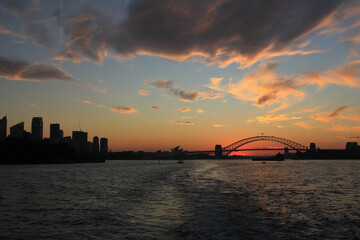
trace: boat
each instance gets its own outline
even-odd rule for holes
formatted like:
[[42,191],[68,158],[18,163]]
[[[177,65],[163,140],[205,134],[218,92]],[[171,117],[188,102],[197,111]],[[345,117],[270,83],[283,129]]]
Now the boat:
[[177,162],[177,163],[182,164],[183,162],[182,158],[181,160],[180,158]]
[[252,161],[284,161],[284,155],[279,153],[274,156],[266,157],[258,157],[252,158]]

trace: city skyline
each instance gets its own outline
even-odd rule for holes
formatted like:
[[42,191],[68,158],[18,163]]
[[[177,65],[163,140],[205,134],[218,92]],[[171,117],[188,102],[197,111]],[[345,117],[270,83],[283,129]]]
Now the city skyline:
[[[360,141],[360,5],[358,1],[237,1],[128,1],[70,1],[0,1],[0,117],[7,116],[8,134],[9,127],[21,122],[25,123],[24,128],[30,131],[32,117],[43,116],[43,126],[60,122],[63,136],[71,136],[72,131],[84,129],[89,133],[88,139],[101,135],[109,139],[109,148],[113,151],[140,150],[147,151],[166,150],[178,145],[187,150],[212,150],[217,143],[225,146],[243,138],[261,135],[284,137],[306,145],[313,141],[321,148],[336,148],[352,141]],[[42,134],[44,138],[50,138],[50,128],[44,126]]]
[[8,141],[16,140],[20,140],[18,143],[25,140],[26,141],[35,142],[44,144],[45,142],[55,144],[55,145],[60,144],[66,143],[72,147],[75,151],[81,154],[92,154],[96,155],[100,154],[103,156],[107,154],[109,150],[108,147],[108,139],[104,137],[100,137],[100,144],[99,141],[99,136],[93,136],[93,142],[88,141],[88,132],[83,131],[80,129],[79,131],[73,130],[71,136],[64,136],[64,133],[62,129],[60,129],[61,125],[58,123],[50,123],[49,126],[50,132],[50,136],[44,138],[43,135],[44,126],[42,117],[33,117],[31,123],[31,131],[27,131],[25,127],[25,122],[19,122],[12,126],[7,126],[7,116],[4,116],[0,121],[0,143],[5,143]]

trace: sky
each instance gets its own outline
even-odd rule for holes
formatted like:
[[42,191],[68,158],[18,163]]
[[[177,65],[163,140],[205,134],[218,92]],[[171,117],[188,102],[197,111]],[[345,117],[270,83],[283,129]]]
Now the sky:
[[60,123],[65,136],[70,136],[73,130],[87,131],[89,140],[94,136],[109,138],[109,148],[113,151],[141,150],[146,151],[168,150],[178,145],[187,150],[213,150],[217,143],[224,147],[236,141],[261,134],[285,138],[307,146],[313,141],[321,148],[344,148],[347,141],[360,141],[360,1],[317,0],[260,0],[169,0],[80,1],[2,0],[0,4],[0,117],[7,115],[8,127],[24,120],[26,130],[31,132],[31,119],[40,115],[44,122],[44,137],[49,137],[49,123]]

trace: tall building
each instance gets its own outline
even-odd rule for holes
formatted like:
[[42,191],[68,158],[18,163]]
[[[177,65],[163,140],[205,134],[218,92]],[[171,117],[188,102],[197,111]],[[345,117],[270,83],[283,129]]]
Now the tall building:
[[87,141],[87,132],[79,131],[73,131],[72,133],[72,137],[73,141],[76,141],[79,145],[79,151],[83,153],[87,152],[87,146],[88,148]]
[[0,118],[0,141],[4,141],[6,140],[7,132],[7,119],[5,115],[1,120]]
[[36,141],[41,141],[43,138],[43,122],[41,117],[33,117],[32,122],[31,135],[33,140]]
[[100,153],[104,155],[106,155],[108,152],[108,139],[106,138],[101,138],[100,141]]
[[99,152],[99,138],[96,136],[94,136],[93,139],[93,146],[92,144],[93,149],[93,153],[94,153],[98,154]]
[[61,139],[61,135],[60,124],[56,123],[52,123],[51,125],[50,123],[50,140],[57,141],[59,141]]
[[8,135],[12,138],[23,139],[24,137],[24,122],[21,122],[11,127],[10,128],[10,135]]

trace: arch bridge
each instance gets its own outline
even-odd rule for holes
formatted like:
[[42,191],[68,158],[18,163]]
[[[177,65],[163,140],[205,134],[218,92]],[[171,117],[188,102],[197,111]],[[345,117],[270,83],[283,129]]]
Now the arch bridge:
[[[282,150],[286,149],[285,151],[289,150],[293,150],[299,152],[308,150],[308,147],[287,139],[273,136],[256,136],[254,137],[246,138],[233,143],[223,148],[222,149],[221,145],[216,145],[215,150],[215,156],[220,158],[228,156],[230,154],[235,151],[248,151],[269,150]],[[246,145],[254,142],[258,142],[259,141],[269,141],[277,143],[280,143],[285,148],[263,148],[251,149],[241,148]]]

